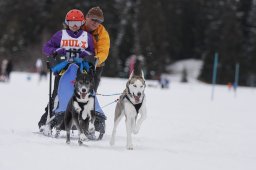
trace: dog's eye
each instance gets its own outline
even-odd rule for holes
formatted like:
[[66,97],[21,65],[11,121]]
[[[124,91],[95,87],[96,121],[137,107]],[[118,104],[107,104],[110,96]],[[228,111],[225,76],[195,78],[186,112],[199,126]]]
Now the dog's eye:
[[143,84],[142,86],[139,87],[142,88],[143,88]]
[[132,86],[136,87],[138,86],[134,85]]

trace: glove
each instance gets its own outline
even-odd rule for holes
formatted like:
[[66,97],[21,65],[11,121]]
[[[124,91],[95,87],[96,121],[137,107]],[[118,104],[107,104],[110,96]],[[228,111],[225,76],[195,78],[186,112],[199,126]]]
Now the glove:
[[89,55],[83,58],[85,59],[83,60],[87,61],[87,62],[92,64],[95,65],[96,59],[94,55]]
[[82,51],[80,55],[80,57],[84,59],[86,61],[93,64],[94,65],[96,60],[94,59],[96,59],[95,56],[90,53],[91,52],[86,51]]
[[66,49],[63,48],[59,48],[57,49],[53,52],[53,56],[60,55],[61,56],[65,56],[66,54]]
[[92,53],[85,50],[86,51],[82,51],[80,54],[81,59],[82,58],[86,58],[86,56],[92,55]]

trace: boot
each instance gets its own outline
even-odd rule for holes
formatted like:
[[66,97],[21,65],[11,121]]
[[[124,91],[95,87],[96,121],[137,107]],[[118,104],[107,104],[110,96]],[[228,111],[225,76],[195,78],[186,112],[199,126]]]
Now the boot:
[[63,122],[64,116],[64,112],[60,112],[62,113],[57,113],[55,114],[55,118],[50,122],[51,128],[55,128],[54,127],[57,129],[61,129],[60,128]]

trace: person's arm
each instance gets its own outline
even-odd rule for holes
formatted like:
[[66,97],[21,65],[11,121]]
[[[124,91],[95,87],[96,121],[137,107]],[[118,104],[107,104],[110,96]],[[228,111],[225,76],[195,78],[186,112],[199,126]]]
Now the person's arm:
[[62,35],[62,31],[58,31],[58,32],[54,34],[48,42],[44,44],[43,49],[42,49],[44,54],[47,56],[49,56],[53,55],[54,52],[59,48],[60,48],[61,39]]
[[89,51],[92,55],[95,55],[95,51],[93,39],[92,35],[89,33],[88,34],[88,48],[85,50]]
[[104,62],[107,58],[109,54],[110,44],[110,38],[108,33],[105,29],[104,26],[100,32],[99,31],[98,41],[96,38],[95,53],[97,54],[95,54],[99,61],[98,66]]

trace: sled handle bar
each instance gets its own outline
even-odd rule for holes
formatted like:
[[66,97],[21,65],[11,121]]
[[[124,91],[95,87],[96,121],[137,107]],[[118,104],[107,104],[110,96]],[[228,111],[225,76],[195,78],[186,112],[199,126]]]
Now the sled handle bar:
[[75,49],[68,49],[70,50],[66,50],[66,52],[75,53],[76,54],[80,54],[82,52],[79,48],[79,50]]

